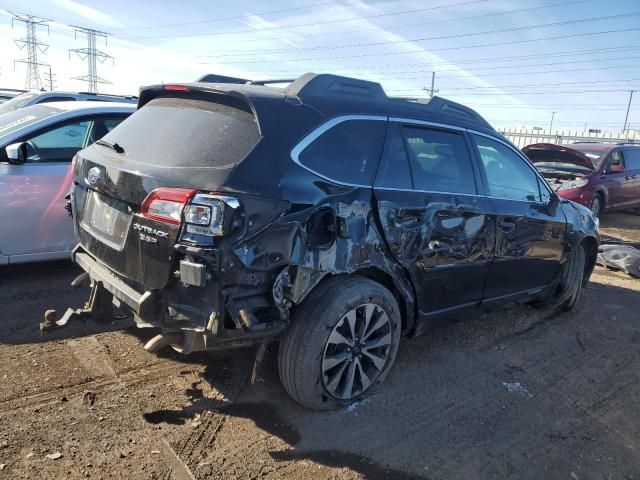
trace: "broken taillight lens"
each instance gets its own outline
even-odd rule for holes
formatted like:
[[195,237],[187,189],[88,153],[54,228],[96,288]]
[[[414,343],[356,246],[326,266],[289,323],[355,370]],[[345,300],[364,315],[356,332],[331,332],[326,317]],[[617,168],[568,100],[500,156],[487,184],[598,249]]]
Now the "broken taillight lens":
[[236,198],[224,195],[210,194],[197,194],[191,199],[190,204],[186,207],[184,216],[185,220],[187,234],[191,234],[209,236],[222,236],[228,233],[234,216],[233,212],[239,208],[240,204]]
[[182,223],[182,213],[185,206],[193,195],[196,193],[196,189],[164,188],[157,188],[152,191],[143,202],[141,208],[141,213],[146,217],[167,223],[178,225]]

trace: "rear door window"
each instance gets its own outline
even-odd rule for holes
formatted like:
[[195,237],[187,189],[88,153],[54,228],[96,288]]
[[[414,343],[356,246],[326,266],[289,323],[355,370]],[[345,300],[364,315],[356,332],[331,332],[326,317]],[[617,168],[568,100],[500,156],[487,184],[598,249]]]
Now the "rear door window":
[[379,160],[386,128],[386,121],[370,120],[346,120],[334,126],[316,138],[300,152],[297,159],[301,164],[313,172],[332,180],[342,183],[357,185],[370,185]]
[[631,148],[625,150],[625,157],[626,169],[630,171],[633,170],[640,171],[640,148]]
[[415,189],[437,192],[450,193],[476,194],[475,180],[472,161],[468,151],[465,138],[462,133],[444,130],[408,126],[404,126],[403,132],[409,157],[414,186]]
[[380,167],[376,176],[375,187],[402,189],[412,189],[412,182],[406,146],[399,125],[395,124],[389,124],[383,154],[383,158]]
[[159,98],[150,101],[105,136],[105,140],[123,146],[129,160],[138,163],[163,167],[204,168],[220,168],[233,166],[242,160],[255,146],[260,139],[260,135],[257,122],[247,105],[230,98],[219,98],[219,102],[197,99],[173,98]]

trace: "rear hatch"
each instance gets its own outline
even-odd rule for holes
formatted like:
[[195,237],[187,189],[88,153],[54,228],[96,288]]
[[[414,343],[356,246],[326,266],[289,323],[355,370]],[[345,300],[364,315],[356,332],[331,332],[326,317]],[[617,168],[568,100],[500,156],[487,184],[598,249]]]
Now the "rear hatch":
[[[265,118],[272,121],[284,98],[273,95],[270,102],[261,101],[257,110],[251,99],[236,92],[215,90],[215,85],[202,90],[196,86],[165,86],[142,92],[139,110],[113,130],[99,142],[80,152],[76,160],[73,196],[76,230],[81,246],[111,269],[135,284],[141,290],[159,289],[167,284],[174,269],[174,248],[181,231],[180,218],[173,222],[161,221],[143,213],[143,204],[154,190],[163,187],[180,196],[194,190],[208,192],[220,191],[233,168],[249,154],[262,138],[261,133],[266,127]],[[264,113],[263,122],[259,121],[260,109]]]

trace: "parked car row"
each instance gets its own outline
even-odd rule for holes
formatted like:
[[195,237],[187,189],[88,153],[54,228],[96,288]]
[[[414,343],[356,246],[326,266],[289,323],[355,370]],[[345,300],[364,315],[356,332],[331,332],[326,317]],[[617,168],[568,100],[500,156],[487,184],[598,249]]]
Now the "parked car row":
[[[168,345],[182,353],[259,344],[257,362],[268,343],[279,340],[279,372],[284,387],[294,400],[313,409],[335,408],[357,400],[383,381],[393,364],[401,338],[426,331],[443,320],[524,302],[544,303],[568,310],[576,304],[595,264],[599,242],[598,222],[588,208],[563,198],[533,166],[526,156],[470,108],[436,97],[425,103],[387,97],[380,84],[332,75],[305,74],[283,89],[259,84],[219,83],[164,84],[141,89],[137,111],[98,141],[86,126],[84,141],[64,151],[69,155],[82,145],[71,166],[71,203],[78,242],[71,257],[85,272],[73,284],[91,286],[91,297],[83,309],[69,308],[60,319],[55,311],[47,311],[42,329],[60,328],[77,319],[111,320],[115,304],[140,326],[154,328],[160,333],[144,347],[152,352]],[[49,158],[47,152],[35,154],[29,133],[7,140],[8,168],[24,168],[30,158]],[[30,123],[26,109],[7,123]],[[12,191],[13,202],[23,199],[20,186]],[[64,142],[78,136],[62,129]]]

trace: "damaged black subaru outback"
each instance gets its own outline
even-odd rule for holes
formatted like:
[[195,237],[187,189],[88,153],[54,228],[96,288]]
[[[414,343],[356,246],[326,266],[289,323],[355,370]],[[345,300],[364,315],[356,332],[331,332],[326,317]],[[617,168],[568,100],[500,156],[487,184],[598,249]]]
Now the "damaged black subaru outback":
[[258,357],[270,341],[279,340],[279,371],[282,384],[293,399],[313,409],[335,408],[359,398],[383,380],[394,362],[401,337],[423,332],[444,319],[525,302],[547,303],[566,310],[574,306],[594,267],[599,241],[597,222],[587,208],[559,198],[519,151],[470,108],[436,97],[426,102],[387,97],[380,84],[332,75],[306,74],[282,89],[259,84],[174,84],[142,88],[137,112],[95,144],[81,151],[74,160],[72,201],[78,244],[72,258],[85,272],[73,284],[91,286],[91,296],[83,309],[69,309],[59,321],[53,310],[46,313],[43,328],[55,328],[77,318],[111,319],[114,306],[128,310],[138,326],[158,328],[160,333],[144,347],[152,352],[169,345],[183,353],[259,344]]

